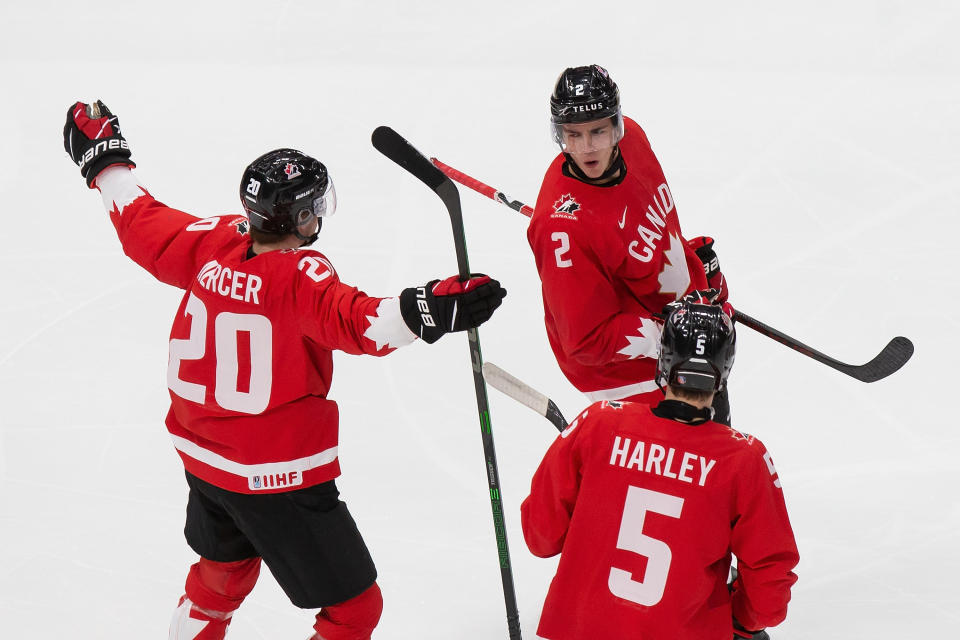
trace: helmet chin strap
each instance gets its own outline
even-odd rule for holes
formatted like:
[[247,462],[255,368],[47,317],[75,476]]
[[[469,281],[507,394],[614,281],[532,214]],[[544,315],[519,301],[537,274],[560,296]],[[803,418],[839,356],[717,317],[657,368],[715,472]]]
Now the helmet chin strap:
[[300,233],[298,228],[294,230],[294,235],[302,241],[301,247],[306,247],[312,245],[318,238],[319,233],[322,226],[322,218],[317,217],[317,222],[318,222],[316,231],[311,236],[305,236]]

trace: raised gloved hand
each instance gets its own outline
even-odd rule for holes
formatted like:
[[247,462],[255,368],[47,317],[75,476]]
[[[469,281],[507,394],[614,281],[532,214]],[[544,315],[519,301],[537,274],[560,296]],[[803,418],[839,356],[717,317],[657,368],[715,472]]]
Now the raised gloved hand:
[[741,640],[745,639],[760,640],[771,640],[769,635],[764,629],[753,631],[745,630],[735,618],[733,621],[733,640]]
[[127,142],[121,133],[118,118],[99,100],[89,105],[78,101],[68,109],[63,133],[65,149],[72,159],[80,168],[81,174],[86,180],[88,187],[93,188],[96,177],[106,168],[113,165],[136,166],[130,159],[131,155]]
[[470,279],[463,281],[458,275],[442,280],[434,280],[423,286],[404,289],[400,296],[401,315],[408,328],[427,343],[433,343],[446,333],[466,330],[478,326],[487,320],[500,305],[507,292],[498,281],[483,274],[471,274]]
[[709,288],[718,290],[718,296],[716,304],[721,304],[727,301],[729,293],[725,279],[720,269],[719,263],[715,252],[713,249],[714,239],[706,236],[700,236],[687,241],[688,246],[693,249],[703,265]]

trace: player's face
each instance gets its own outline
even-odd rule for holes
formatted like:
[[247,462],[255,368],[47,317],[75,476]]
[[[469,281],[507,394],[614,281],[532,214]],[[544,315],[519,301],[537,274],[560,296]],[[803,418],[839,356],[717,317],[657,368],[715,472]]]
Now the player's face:
[[582,123],[562,125],[563,148],[569,154],[580,169],[588,178],[599,178],[610,165],[613,157],[616,140],[616,132],[610,118]]

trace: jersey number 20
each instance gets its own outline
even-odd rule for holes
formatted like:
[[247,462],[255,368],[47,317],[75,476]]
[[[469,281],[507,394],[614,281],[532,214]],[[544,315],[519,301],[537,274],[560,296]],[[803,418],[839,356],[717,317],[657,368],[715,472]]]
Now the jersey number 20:
[[[256,415],[266,409],[269,403],[272,384],[272,326],[269,319],[259,314],[242,314],[222,312],[215,317],[213,325],[216,354],[216,367],[214,397],[218,405],[227,410]],[[205,354],[208,323],[207,310],[202,301],[190,293],[184,312],[192,318],[189,336],[185,339],[171,339],[169,348],[168,388],[179,397],[201,404],[206,400],[206,386],[181,379],[179,373],[181,360],[201,360]],[[239,358],[238,353],[238,335],[241,331],[249,333],[250,355],[250,366],[248,390],[243,392],[238,389]]]
[[647,565],[642,582],[634,580],[631,572],[612,566],[608,580],[608,587],[613,595],[644,606],[655,606],[663,597],[673,552],[665,542],[645,535],[643,529],[647,513],[651,512],[678,519],[684,502],[682,498],[633,486],[629,486],[617,541],[617,548],[632,552],[647,558]]

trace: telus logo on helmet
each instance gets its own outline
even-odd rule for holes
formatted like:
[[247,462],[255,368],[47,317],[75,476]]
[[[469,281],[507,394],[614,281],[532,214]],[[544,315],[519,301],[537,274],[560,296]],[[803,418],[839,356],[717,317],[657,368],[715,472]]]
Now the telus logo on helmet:
[[111,138],[113,139],[101,141],[86,151],[80,160],[79,167],[82,169],[87,163],[107,150],[124,149],[129,149],[128,142],[124,139]]

